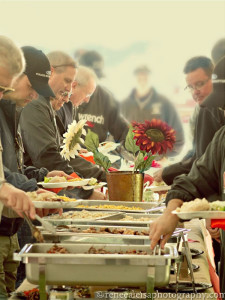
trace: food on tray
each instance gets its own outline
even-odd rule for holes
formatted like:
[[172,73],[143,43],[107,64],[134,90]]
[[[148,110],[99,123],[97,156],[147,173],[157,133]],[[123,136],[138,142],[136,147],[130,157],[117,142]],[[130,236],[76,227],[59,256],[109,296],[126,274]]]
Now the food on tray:
[[210,209],[213,211],[225,211],[225,201],[221,201],[217,200],[219,201],[215,201],[211,203],[210,204]]
[[167,186],[164,181],[156,182],[158,181],[153,181],[152,186]]
[[54,183],[63,182],[67,182],[67,181],[66,177],[62,176],[56,176],[54,177],[44,177],[44,183]]
[[79,177],[78,177],[76,178],[75,178],[67,180],[67,182],[73,182],[78,181],[82,181],[83,179]]
[[23,292],[24,296],[28,299],[31,300],[40,299],[39,289],[37,288],[33,288],[33,289],[26,291]]
[[75,198],[71,198],[63,196],[58,196],[58,195],[51,192],[47,192],[38,194],[37,193],[36,191],[32,192],[27,192],[27,194],[33,202],[34,201],[51,201],[49,202],[58,201],[56,202],[64,201],[62,202],[76,201],[76,199]]
[[54,219],[94,219],[102,217],[108,216],[112,215],[109,213],[95,212],[85,211],[87,210],[84,210],[80,211],[71,211],[63,213],[61,216],[59,214],[50,216],[49,218]]
[[139,207],[132,206],[132,207],[125,206],[121,205],[115,206],[117,205],[89,205],[91,206],[85,205],[78,205],[77,208],[83,208],[100,209],[111,209],[116,210],[114,209],[119,210],[143,210],[143,208]]
[[51,247],[47,252],[47,253],[51,253],[52,255],[52,253],[57,254],[66,254],[70,253],[65,247],[57,246],[59,245],[55,245]]
[[77,233],[85,233],[104,234],[112,234],[131,235],[149,236],[149,231],[145,230],[140,231],[134,230],[127,228],[113,228],[111,229],[107,227],[95,228],[97,227],[90,227],[86,229],[83,229],[83,230],[78,227],[72,227],[68,230]]
[[150,217],[146,217],[136,218],[129,216],[124,217],[121,221],[151,221],[151,218]]
[[176,209],[177,212],[189,212],[202,211],[206,211],[210,210],[210,205],[208,201],[205,198],[201,199],[198,198],[194,200],[189,202],[184,202],[184,203],[181,207]]
[[96,247],[92,247],[88,250],[88,254],[124,254],[141,255],[147,255],[149,254],[145,251],[141,250],[137,250],[133,249],[135,250],[122,251],[114,252],[108,251],[102,248],[98,249],[94,248]]
[[93,185],[97,185],[98,183],[96,178],[91,178],[88,183],[88,185],[93,186]]

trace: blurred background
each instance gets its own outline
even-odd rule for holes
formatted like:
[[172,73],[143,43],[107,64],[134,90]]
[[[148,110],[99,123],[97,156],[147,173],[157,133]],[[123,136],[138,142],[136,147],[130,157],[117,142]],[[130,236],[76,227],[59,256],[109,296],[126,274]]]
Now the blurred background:
[[104,71],[105,77],[101,82],[112,91],[118,101],[122,101],[130,92],[134,84],[133,71],[137,65],[146,64],[152,69],[151,79],[152,83],[159,91],[167,96],[176,106],[184,124],[187,123],[194,104],[190,94],[183,91],[185,86],[183,68],[186,61],[193,56],[200,55],[210,56],[212,47],[218,39],[225,37],[225,1],[114,1],[40,1],[20,1],[0,0],[1,9],[0,32],[16,41],[21,45],[33,45],[47,52],[54,50],[64,50],[73,56],[76,51],[81,49],[96,50],[103,56],[105,63]]

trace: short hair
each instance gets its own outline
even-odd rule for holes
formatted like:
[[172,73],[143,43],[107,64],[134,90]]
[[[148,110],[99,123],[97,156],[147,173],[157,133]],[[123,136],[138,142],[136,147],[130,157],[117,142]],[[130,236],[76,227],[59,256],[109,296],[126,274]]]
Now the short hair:
[[83,86],[87,85],[90,81],[90,80],[94,80],[96,83],[97,85],[98,79],[94,71],[91,69],[87,67],[83,66],[79,66],[77,74],[75,81],[80,85]]
[[61,51],[55,51],[48,53],[47,56],[52,67],[55,68],[57,73],[61,73],[64,72],[67,67],[71,67],[76,68],[78,67],[77,64],[73,58],[66,53]]
[[187,74],[196,70],[199,68],[202,68],[209,77],[211,77],[214,67],[214,66],[210,58],[203,56],[197,56],[188,60],[185,65],[183,71],[186,75]]
[[7,69],[9,73],[12,77],[16,77],[22,74],[25,68],[25,61],[24,56],[21,49],[10,39],[7,37],[0,35],[0,67]]
[[222,57],[225,56],[225,38],[221,38],[223,39],[218,40],[214,46],[213,47],[211,52],[211,56],[213,61],[215,65],[219,62]]

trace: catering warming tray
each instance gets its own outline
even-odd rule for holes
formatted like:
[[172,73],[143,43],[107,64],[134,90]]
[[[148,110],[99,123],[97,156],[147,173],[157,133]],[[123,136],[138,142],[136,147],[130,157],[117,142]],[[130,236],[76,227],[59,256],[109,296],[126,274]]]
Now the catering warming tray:
[[134,250],[134,245],[126,246],[128,245],[86,244],[60,244],[61,247],[64,247],[71,253],[67,254],[50,254],[46,252],[55,244],[26,244],[19,254],[22,260],[26,265],[26,275],[29,282],[36,284],[39,282],[39,270],[43,274],[43,268],[46,284],[55,285],[72,285],[76,284],[89,285],[106,285],[129,286],[145,286],[148,281],[149,276],[154,279],[154,286],[159,287],[165,286],[169,283],[170,273],[170,268],[172,260],[179,260],[179,256],[175,246],[165,246],[165,253],[160,255],[156,254],[152,256],[150,246],[135,246],[136,251],[140,250],[145,251],[150,254],[145,255],[123,254],[86,254],[92,246],[96,249],[104,249],[111,252]]
[[[92,225],[100,225],[105,226],[103,225],[122,226],[139,226],[146,227],[158,217],[161,215],[159,214],[144,214],[116,212],[108,212],[108,215],[106,212],[102,212],[102,216],[98,218],[87,219],[83,218],[84,219],[71,218],[67,219],[63,218],[60,218],[56,219],[53,214],[53,216],[49,216],[44,218],[46,220],[50,222],[54,225],[67,225],[77,223],[75,224]],[[93,213],[90,210],[89,213]]]
[[[83,243],[116,244],[126,244],[141,245],[150,244],[149,236],[148,231],[149,231],[148,227],[145,228],[141,227],[109,226],[99,225],[70,225],[66,228],[64,227],[58,228],[56,234],[52,235],[51,233],[44,230],[43,227],[38,227],[41,231],[44,238],[45,242],[52,243],[50,242],[57,243]],[[115,234],[99,231],[104,228],[107,230],[112,232],[116,230],[126,230],[127,234]],[[178,243],[178,236],[174,236],[170,238],[169,243]],[[81,232],[84,230],[90,230],[94,232]],[[136,233],[141,233],[141,232],[147,235],[139,235]],[[131,234],[131,230],[135,232],[135,234]],[[177,231],[184,230],[177,228]],[[94,233],[95,229],[99,233]],[[73,231],[75,228],[77,232]]]
[[[81,200],[81,203],[75,208],[77,209],[81,209],[97,211],[117,211],[126,212],[131,213],[129,212],[142,213],[148,213],[148,209],[156,208],[158,204],[158,202],[136,202],[116,201],[96,200]],[[164,205],[155,212],[163,211],[166,207]],[[119,207],[117,208],[113,208],[109,206]],[[128,207],[131,209],[122,208],[124,207]],[[104,208],[107,204],[108,208]],[[95,206],[99,206],[97,208],[93,207]],[[79,206],[83,206],[81,207],[79,208]]]

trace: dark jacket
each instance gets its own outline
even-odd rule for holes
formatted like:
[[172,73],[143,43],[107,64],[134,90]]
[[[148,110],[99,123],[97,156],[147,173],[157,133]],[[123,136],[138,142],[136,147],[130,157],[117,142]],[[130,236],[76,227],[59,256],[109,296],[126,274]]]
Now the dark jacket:
[[203,155],[208,145],[212,140],[216,132],[225,124],[225,120],[224,111],[216,107],[210,107],[212,108],[205,107],[201,107],[199,113],[198,118],[196,124],[194,139],[194,148],[193,155],[187,159],[183,159],[182,161],[175,164],[169,166],[163,169],[162,177],[165,182],[170,186],[173,182],[174,178],[182,174],[188,174],[196,158],[198,158]]
[[[94,177],[100,180],[105,180],[105,173],[103,170],[89,162],[79,157],[70,160],[70,163],[60,156],[61,137],[57,125],[60,120],[56,120],[55,113],[52,108],[49,99],[41,97],[39,99],[31,102],[22,110],[20,122],[25,151],[26,151],[26,164],[31,164],[37,167],[45,166],[50,170],[61,170],[69,174],[76,172],[87,178]],[[79,193],[78,197],[84,198],[88,198],[92,192],[79,189]]]
[[[17,117],[16,112],[16,105],[9,101],[1,99],[0,104],[0,135],[2,143],[3,149],[3,157],[4,171],[5,179],[10,183],[16,187],[21,189],[25,191],[33,191],[37,189],[37,182],[34,178],[29,180],[23,173],[32,177],[43,180],[45,174],[46,175],[45,169],[39,170],[33,167],[29,168],[24,167],[23,162],[23,145],[18,127]],[[0,235],[10,236],[16,233],[22,224],[24,219],[18,218],[14,212],[8,208],[4,208],[0,225]],[[41,178],[41,174],[43,175]]]
[[85,103],[79,106],[76,110],[76,117],[75,117],[77,121],[84,119],[88,121],[93,124],[93,128],[90,129],[97,134],[99,138],[100,143],[105,141],[110,132],[116,142],[122,142],[124,141],[128,131],[128,124],[122,116],[121,117],[119,106],[115,100],[112,94],[105,88],[99,85],[98,85],[95,91],[91,97],[89,103]]
[[[225,126],[223,126],[216,134],[212,141],[207,148],[205,154],[195,161],[193,165],[189,174],[180,176],[175,179],[171,189],[168,193],[166,200],[167,202],[173,199],[180,199],[184,201],[190,201],[196,198],[205,198],[209,201],[213,201],[220,200],[225,201]],[[221,292],[225,293],[225,231],[222,231],[222,249],[221,264],[222,264],[220,268],[221,272],[220,277],[221,288]]]
[[178,154],[181,151],[184,144],[184,134],[182,125],[179,117],[174,106],[167,98],[160,94],[154,89],[151,90],[148,96],[145,100],[145,104],[143,108],[140,107],[135,96],[135,88],[131,93],[121,104],[121,111],[125,118],[129,121],[143,122],[146,120],[159,119],[165,122],[170,126],[176,131],[176,142],[174,148],[171,152],[167,152],[169,156],[173,156]]

